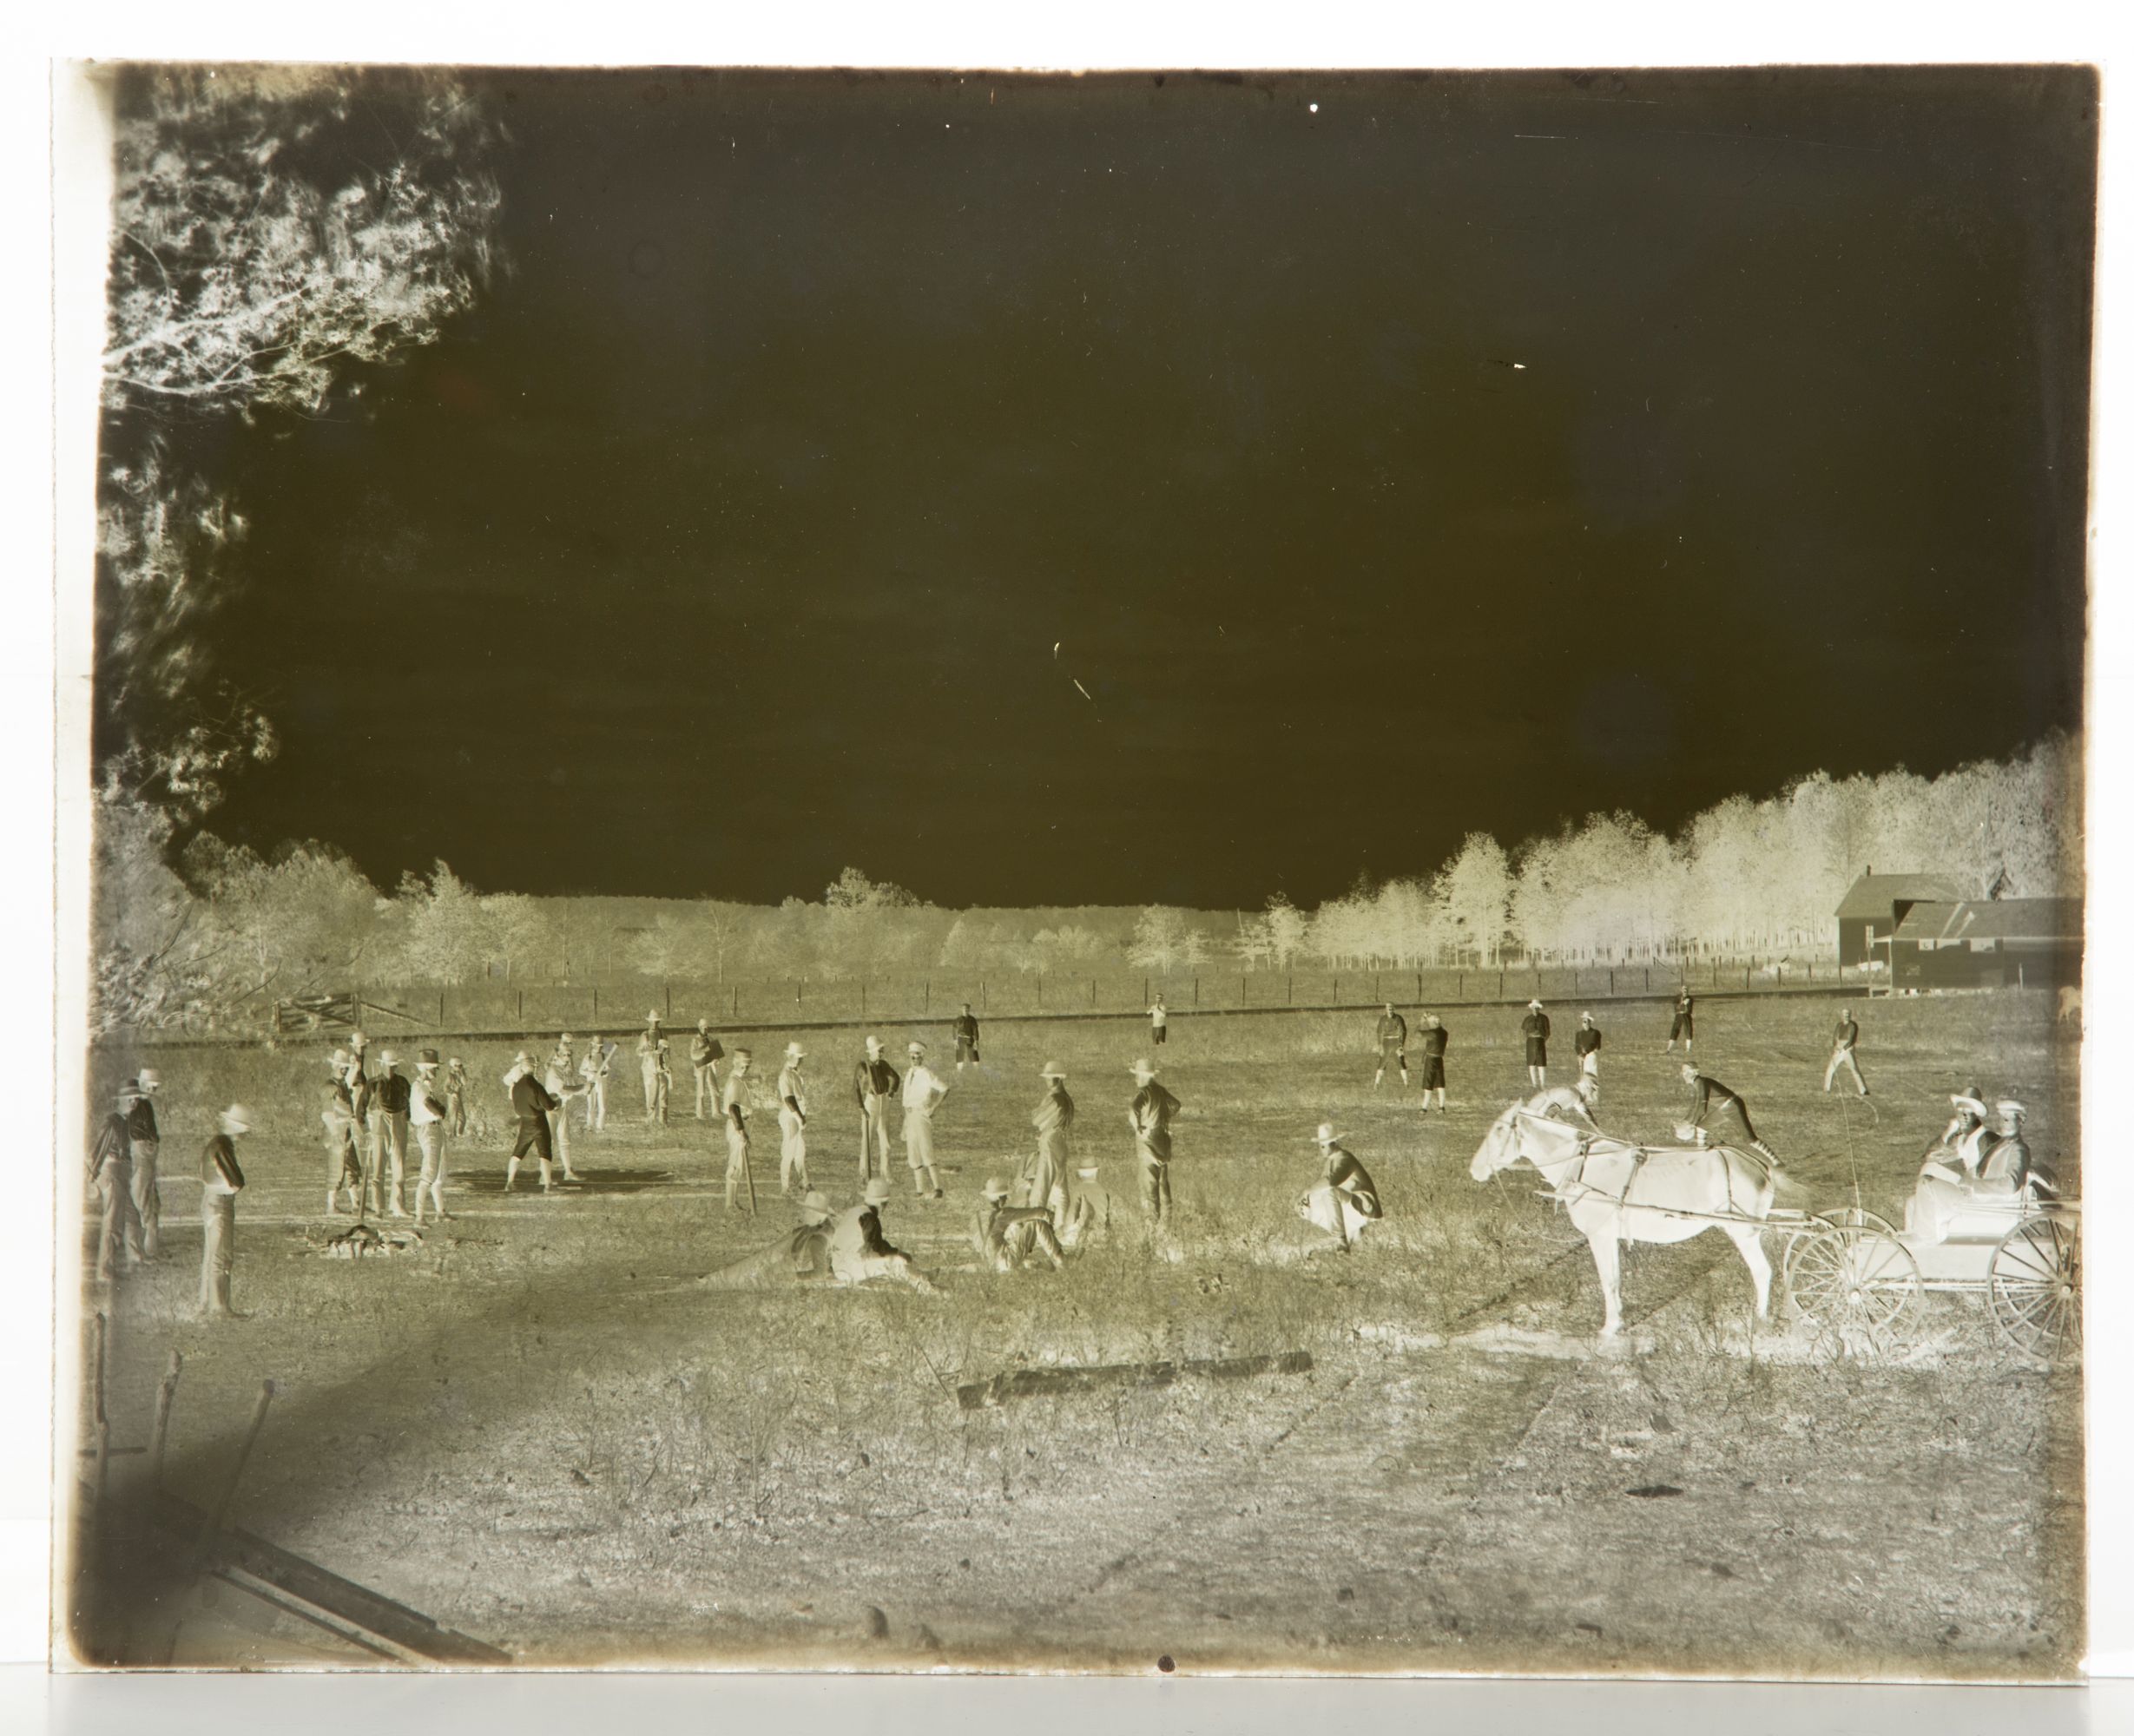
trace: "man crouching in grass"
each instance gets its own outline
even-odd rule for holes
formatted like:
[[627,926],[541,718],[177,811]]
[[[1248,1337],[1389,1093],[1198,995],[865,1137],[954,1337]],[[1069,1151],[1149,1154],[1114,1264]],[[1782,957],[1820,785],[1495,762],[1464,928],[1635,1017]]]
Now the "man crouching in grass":
[[994,1177],[985,1185],[985,1202],[973,1220],[972,1241],[982,1259],[996,1272],[1005,1274],[1020,1269],[1035,1257],[1041,1256],[1057,1271],[1064,1264],[1051,1209],[1044,1206],[1011,1206],[1008,1203],[1009,1189],[1006,1181]]
[[927,1294],[937,1294],[935,1286],[914,1268],[908,1255],[888,1243],[883,1232],[881,1216],[892,1193],[886,1177],[876,1176],[867,1182],[862,1205],[848,1208],[832,1220],[827,1244],[832,1279],[843,1286],[861,1284],[883,1278]]
[[1299,1200],[1297,1210],[1307,1221],[1335,1236],[1344,1253],[1353,1246],[1365,1228],[1385,1215],[1373,1181],[1359,1160],[1343,1147],[1331,1123],[1320,1125],[1316,1137],[1324,1166],[1321,1178]]

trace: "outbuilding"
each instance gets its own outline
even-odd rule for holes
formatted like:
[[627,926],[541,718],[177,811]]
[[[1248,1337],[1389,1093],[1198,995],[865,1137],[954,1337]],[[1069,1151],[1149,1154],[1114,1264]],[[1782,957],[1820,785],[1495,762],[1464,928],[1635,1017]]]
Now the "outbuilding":
[[1876,874],[1871,866],[1851,886],[1837,911],[1839,964],[1855,968],[1888,961],[1887,945],[1909,910],[1918,902],[1956,903],[1966,898],[1964,889],[1945,876],[1927,873]]
[[2082,901],[2071,898],[1992,900],[1920,901],[1909,904],[1888,945],[1894,989],[2022,987],[2056,989],[2081,982]]

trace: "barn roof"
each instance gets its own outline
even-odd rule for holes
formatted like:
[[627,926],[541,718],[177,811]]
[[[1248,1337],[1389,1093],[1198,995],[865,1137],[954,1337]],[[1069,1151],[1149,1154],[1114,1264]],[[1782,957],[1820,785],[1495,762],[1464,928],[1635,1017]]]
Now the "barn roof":
[[1867,874],[1855,880],[1835,913],[1840,919],[1887,917],[1897,902],[1927,900],[1954,903],[1962,901],[1966,896],[1960,886],[1944,876],[1931,874]]
[[1896,939],[1911,942],[1925,939],[1973,941],[2010,938],[2081,941],[2083,933],[2082,901],[2072,898],[2036,898],[1987,901],[1920,902],[1913,904],[1895,931]]

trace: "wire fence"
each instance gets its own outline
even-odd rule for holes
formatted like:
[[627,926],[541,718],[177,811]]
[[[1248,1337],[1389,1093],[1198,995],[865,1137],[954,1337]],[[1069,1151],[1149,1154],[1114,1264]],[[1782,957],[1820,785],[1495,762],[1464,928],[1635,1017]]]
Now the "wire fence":
[[[1519,1003],[1533,998],[1555,1006],[1691,993],[1779,993],[1870,987],[1887,973],[1821,960],[1795,958],[1520,969],[1185,970],[1165,972],[904,972],[863,976],[675,981],[627,977],[597,983],[359,984],[347,995],[358,1021],[383,1032],[504,1036],[551,1029],[586,1036],[641,1027],[653,1015],[677,1029],[707,1019],[715,1029],[948,1021],[967,1003],[979,1019],[1144,1016],[1159,997],[1176,1015],[1360,1009],[1391,1003],[1413,1015],[1438,1007]],[[243,1038],[272,1030],[294,1036],[345,1028],[346,1011],[327,1014],[269,1002],[207,1027],[194,1022],[162,1036]]]

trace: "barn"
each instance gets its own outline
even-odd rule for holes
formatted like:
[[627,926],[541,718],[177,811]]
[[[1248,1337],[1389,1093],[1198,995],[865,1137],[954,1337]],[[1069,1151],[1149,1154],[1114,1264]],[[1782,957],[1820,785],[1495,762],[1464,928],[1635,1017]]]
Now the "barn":
[[1842,966],[1862,966],[1887,961],[1887,945],[1912,905],[1921,901],[1957,904],[1966,897],[1964,890],[1945,876],[1920,873],[1876,874],[1871,866],[1851,886],[1837,911],[1839,963]]
[[1894,986],[1899,989],[2012,987],[2056,988],[2080,983],[2083,943],[2082,903],[2074,898],[2032,898],[1990,901],[1917,902],[1909,905],[1890,944]]

